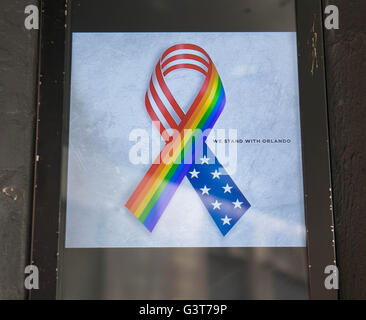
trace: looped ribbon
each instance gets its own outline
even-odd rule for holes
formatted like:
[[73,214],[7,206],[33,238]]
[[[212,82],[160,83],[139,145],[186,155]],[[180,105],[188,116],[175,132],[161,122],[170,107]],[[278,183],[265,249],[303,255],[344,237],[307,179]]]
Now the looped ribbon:
[[[148,113],[166,143],[159,155],[153,163],[125,205],[151,233],[177,189],[185,176],[187,177],[224,237],[251,206],[242,193],[212,152],[205,143],[209,132],[213,127],[223,110],[226,101],[224,88],[215,66],[210,57],[201,47],[191,44],[179,44],[168,48],[163,54],[157,64],[150,80],[149,87],[145,96],[145,105]],[[199,92],[191,106],[185,114],[174,98],[166,83],[165,78],[169,73],[181,69],[193,69],[203,74],[205,78]],[[199,154],[204,156],[196,161]],[[167,128],[173,133],[168,134]]]

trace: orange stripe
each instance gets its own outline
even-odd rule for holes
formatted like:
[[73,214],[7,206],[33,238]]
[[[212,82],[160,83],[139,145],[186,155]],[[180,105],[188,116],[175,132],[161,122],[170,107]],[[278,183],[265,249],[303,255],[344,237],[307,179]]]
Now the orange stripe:
[[[162,171],[156,179],[153,179],[153,183],[150,188],[146,193],[145,196],[139,204],[134,214],[135,216],[139,218],[146,208],[146,207],[150,202],[156,192],[160,188],[162,183],[166,184],[167,176],[172,168],[175,161],[170,164],[164,166]],[[211,104],[213,100],[216,90],[210,90],[209,95],[205,101],[202,101],[203,107],[199,109],[199,114],[195,118],[196,120],[192,123],[191,128],[192,130],[197,128],[198,123],[200,123],[204,115],[208,111]],[[182,142],[183,149],[190,140],[193,135],[193,130],[192,134],[183,136],[183,140],[178,139],[181,144]],[[176,160],[181,153],[182,147],[178,149],[173,149],[174,151],[173,159]],[[214,82],[215,83],[212,87],[216,86],[219,80],[218,76],[216,76]]]
[[[154,174],[155,171],[159,169],[159,165],[155,163],[160,163],[161,159],[162,151],[155,160],[153,165],[149,169],[137,187],[134,191],[129,199],[126,204],[126,207],[130,209],[130,211],[134,211],[136,207],[136,201],[140,201],[141,198],[144,194],[146,187],[149,186],[149,182]],[[183,130],[183,126],[188,120],[187,117],[190,116],[197,107],[198,103],[207,91],[208,84],[210,79],[207,77],[204,82],[198,95],[188,112],[185,119],[181,122],[180,126],[182,126],[181,130]],[[212,71],[212,68],[210,64],[209,75]]]
[[[161,173],[167,165],[163,161],[167,162],[167,157],[165,157],[172,149],[175,150],[177,146],[181,143],[181,138],[180,140],[181,135],[178,135],[175,139],[171,146],[165,146],[161,153],[161,157],[163,162],[159,164],[157,168],[144,177],[143,181],[141,183],[142,189],[138,195],[137,193],[135,201],[131,206],[131,212],[135,211],[140,204],[140,201],[147,202],[143,200],[149,190],[152,186],[152,185],[156,184],[156,180],[163,180],[165,177],[159,177]],[[213,85],[214,81],[211,81],[209,87],[200,104],[201,105],[205,103]],[[189,129],[194,121],[195,121],[196,113],[199,113],[201,111],[198,107],[195,112],[185,128]],[[213,76],[211,80],[216,79]],[[169,167],[173,166],[171,164]]]
[[[172,146],[164,147],[161,153],[163,162],[158,165],[158,167],[154,170],[149,170],[141,182],[139,186],[135,191],[131,197],[126,205],[133,213],[136,210],[142,200],[146,195],[146,191],[150,189],[153,184],[158,180],[164,180],[165,176],[163,177],[158,177],[167,165],[164,163],[164,159],[166,161],[171,150],[176,150],[177,145],[181,143],[180,134],[173,142]],[[207,97],[212,89],[213,83],[214,85],[215,76],[217,73],[215,69],[212,77],[211,77],[209,85],[202,99],[199,104],[199,107],[207,101]],[[196,129],[194,128],[190,128],[195,121],[195,118],[200,111],[200,108],[195,108],[194,112],[188,122],[184,129]],[[170,166],[171,168],[172,164],[168,166]]]

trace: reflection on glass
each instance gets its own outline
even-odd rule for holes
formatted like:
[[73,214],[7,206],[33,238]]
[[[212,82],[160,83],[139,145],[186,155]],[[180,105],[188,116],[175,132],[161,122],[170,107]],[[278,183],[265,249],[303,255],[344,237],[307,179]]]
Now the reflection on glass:
[[66,268],[63,272],[63,283],[59,291],[59,298],[70,299],[218,299],[308,299],[306,264],[306,248],[234,248],[193,248],[137,249],[66,249],[63,263],[73,268]]

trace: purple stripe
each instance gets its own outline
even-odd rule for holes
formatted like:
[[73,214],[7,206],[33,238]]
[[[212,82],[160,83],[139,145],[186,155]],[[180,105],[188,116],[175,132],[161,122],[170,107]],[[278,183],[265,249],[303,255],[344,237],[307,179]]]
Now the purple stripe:
[[[193,164],[186,164],[182,163],[184,164],[180,164],[160,195],[153,206],[143,222],[146,228],[151,232],[160,218],[180,184],[186,174],[192,165]],[[225,94],[223,86],[219,95],[218,100],[215,106],[203,127],[211,129],[217,120],[221,113],[224,107],[226,99],[225,98]],[[192,153],[192,144],[188,151]],[[193,159],[195,159],[195,154],[193,154]],[[209,119],[214,116],[212,121]],[[220,100],[220,95],[222,97]],[[210,123],[207,125],[205,124]],[[197,152],[197,150],[194,151]]]

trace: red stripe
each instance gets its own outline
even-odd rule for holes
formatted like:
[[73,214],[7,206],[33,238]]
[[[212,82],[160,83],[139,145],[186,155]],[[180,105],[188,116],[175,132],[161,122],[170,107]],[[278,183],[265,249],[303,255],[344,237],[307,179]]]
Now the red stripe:
[[213,66],[214,65],[210,64],[207,75],[203,84],[197,96],[189,109],[184,119],[180,124],[179,127],[179,131],[181,131],[184,127],[196,109],[203,96],[207,90],[208,85],[213,71]]
[[174,56],[173,56],[164,61],[162,65],[161,64],[161,68],[164,68],[165,66],[173,61],[181,59],[188,59],[197,61],[203,64],[208,68],[209,64],[201,57],[191,54],[179,54]]
[[175,129],[179,126],[178,125],[174,120],[165,106],[160,99],[154,87],[152,79],[151,78],[150,85],[150,90],[154,100],[160,111],[170,126],[170,127]]
[[[151,178],[156,170],[158,169],[160,161],[161,161],[163,152],[165,147],[164,147],[152,165],[146,173],[133,193],[130,197],[125,205],[128,209],[132,210],[132,206],[133,206],[136,200],[143,190],[145,186]],[[212,71],[212,67],[210,65],[209,73],[204,82],[197,97],[196,98],[188,112],[184,122],[182,121],[179,128],[181,134],[184,127],[184,125],[197,107],[207,89]],[[151,106],[147,94],[145,96],[145,101],[147,109]]]
[[167,55],[176,50],[185,49],[195,50],[200,52],[206,56],[208,60],[209,61],[210,61],[210,57],[209,56],[203,49],[198,46],[191,44],[177,44],[179,45],[175,45],[167,49],[163,54],[161,60],[162,62]]
[[[153,109],[149,100],[148,93],[146,93],[145,98],[145,103],[147,111],[150,116],[156,127],[159,131],[165,141],[167,141],[171,138],[170,137],[167,133],[166,129],[165,128],[161,122]],[[157,124],[158,122],[159,124],[159,125]]]
[[207,74],[207,72],[203,69],[202,68],[192,64],[177,64],[179,65],[175,65],[171,67],[170,67],[163,72],[164,77],[165,76],[171,72],[177,69],[184,69],[182,68],[189,69],[193,69],[198,71],[202,73],[206,76]]
[[[156,159],[153,164],[149,169],[131,196],[128,200],[125,206],[131,210],[134,203],[137,198],[143,190],[144,187],[159,166],[157,163],[160,163],[161,155],[164,151],[164,147]],[[179,131],[182,132],[184,126],[191,116],[197,107],[207,89],[213,70],[212,64],[210,64],[208,72],[204,82],[201,88],[199,93],[195,99],[187,114],[181,122],[179,126]],[[151,105],[149,101],[147,92],[145,96],[145,101],[146,107],[149,113],[151,118],[156,117],[157,118],[155,113],[152,109]],[[159,131],[162,132],[162,130]]]
[[[137,197],[138,197],[146,183],[158,168],[161,160],[161,155],[161,151],[155,160],[146,173],[141,181],[128,200],[125,205],[128,209],[132,210],[132,207]],[[167,135],[167,134],[164,127],[159,120],[151,105],[149,100],[148,93],[146,93],[145,96],[145,103],[147,111],[153,121],[157,121],[160,123],[160,127],[158,127],[158,129],[166,142],[171,138]]]
[[174,110],[180,119],[183,120],[185,116],[184,112],[182,110],[178,104],[175,100],[167,86],[163,78],[163,74],[161,72],[160,66],[159,62],[156,66],[155,71],[156,78],[158,81],[161,89],[172,106]]

